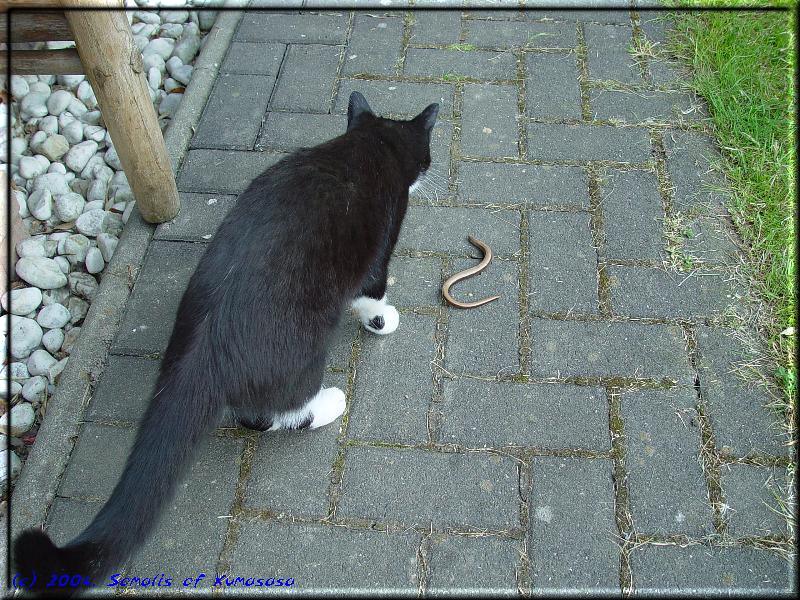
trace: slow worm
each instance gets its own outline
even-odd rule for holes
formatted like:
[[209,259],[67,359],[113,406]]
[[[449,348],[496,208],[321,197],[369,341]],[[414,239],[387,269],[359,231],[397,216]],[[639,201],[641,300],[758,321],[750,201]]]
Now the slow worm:
[[484,257],[479,264],[454,274],[445,281],[442,287],[442,293],[447,302],[453,306],[460,308],[473,308],[481,306],[498,299],[500,296],[493,296],[474,302],[461,302],[454,299],[450,294],[450,287],[457,282],[472,276],[480,272],[486,268],[492,260],[493,254],[491,248],[486,244],[470,235],[468,239],[473,245],[480,249],[484,253]]

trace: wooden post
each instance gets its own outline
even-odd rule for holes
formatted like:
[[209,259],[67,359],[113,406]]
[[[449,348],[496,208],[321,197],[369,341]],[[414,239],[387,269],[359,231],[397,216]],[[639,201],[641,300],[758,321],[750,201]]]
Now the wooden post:
[[139,211],[145,220],[151,223],[159,223],[172,219],[179,211],[179,198],[167,151],[147,87],[141,54],[135,45],[125,13],[119,10],[122,0],[60,0],[64,8],[78,8],[87,5],[117,9],[106,11],[86,11],[66,10],[66,16],[73,33],[79,56],[102,111],[104,121],[136,199]]

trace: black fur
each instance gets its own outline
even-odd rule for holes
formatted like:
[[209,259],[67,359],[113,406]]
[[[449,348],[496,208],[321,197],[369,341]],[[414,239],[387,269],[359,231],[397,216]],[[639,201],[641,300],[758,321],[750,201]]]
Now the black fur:
[[317,147],[300,150],[280,161],[250,183],[220,227],[191,278],[182,300],[151,402],[143,418],[125,469],[111,496],[90,525],[68,545],[58,549],[43,532],[31,529],[18,537],[13,547],[17,570],[20,574],[62,572],[91,576],[96,581],[121,565],[151,532],[165,503],[170,499],[199,441],[217,422],[225,404],[230,405],[242,425],[261,430],[269,428],[277,414],[301,407],[320,390],[329,340],[346,306],[357,296],[384,297],[388,263],[407,207],[409,186],[430,166],[429,137],[439,109],[433,103],[412,121],[396,121],[375,117],[363,96],[355,91],[349,99],[347,133]]

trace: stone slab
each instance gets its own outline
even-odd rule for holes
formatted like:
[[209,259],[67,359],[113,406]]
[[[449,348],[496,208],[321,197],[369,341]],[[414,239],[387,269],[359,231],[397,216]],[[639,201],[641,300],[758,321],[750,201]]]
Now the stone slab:
[[151,244],[128,303],[117,335],[111,347],[112,352],[127,354],[150,354],[165,351],[173,326],[179,303],[190,278],[206,248],[206,244],[198,244],[179,242],[155,241]]
[[[791,488],[787,470],[778,467],[768,468],[760,468],[744,464],[726,464],[720,470],[722,492],[728,509],[723,515],[727,523],[727,532],[734,537],[783,535],[789,536],[786,518],[782,514],[786,509],[791,514],[796,514],[787,494]],[[781,509],[781,502],[786,507]]]
[[635,529],[641,534],[668,536],[674,534],[686,534],[693,538],[714,533],[711,505],[708,500],[708,489],[698,458],[702,443],[696,409],[697,400],[696,391],[688,387],[672,390],[641,390],[622,393],[621,404],[626,447],[625,465],[628,473],[628,485],[631,511]]
[[712,139],[704,133],[689,131],[666,131],[663,137],[667,156],[666,165],[673,190],[672,201],[674,210],[682,212],[713,209],[723,204],[727,199],[725,179],[713,166],[721,162],[722,158]]
[[611,462],[607,460],[546,457],[534,457],[531,462],[532,489],[529,504],[529,517],[528,552],[530,557],[532,588],[538,594],[546,595],[607,594],[619,595],[619,548],[614,538],[618,534],[614,514],[614,488]]
[[523,203],[530,207],[536,206],[561,207],[586,209],[589,205],[588,182],[585,170],[580,167],[476,162],[461,162],[458,167],[459,199],[463,202],[474,202],[492,204]]
[[141,419],[153,394],[161,362],[157,360],[135,357],[111,355],[95,390],[85,418],[88,421],[137,421]]
[[427,106],[432,103],[440,103],[439,118],[448,118],[452,117],[453,90],[452,86],[445,84],[436,84],[390,81],[364,80],[352,80],[342,79],[333,112],[340,113],[346,113],[350,95],[352,91],[358,91],[363,94],[376,114],[387,116],[415,117]]
[[188,241],[200,242],[210,241],[227,214],[232,209],[236,202],[236,197],[232,195],[216,194],[201,194],[180,192],[181,209],[174,219],[158,225],[153,238],[159,240]]
[[466,33],[465,42],[481,47],[498,48],[552,49],[560,48],[571,49],[577,47],[576,32],[575,27],[569,24],[533,22],[511,26],[506,21],[470,20],[466,22]]
[[237,194],[243,191],[255,177],[280,160],[286,154],[270,152],[251,152],[198,149],[188,151],[177,180],[179,191],[208,193]]
[[482,80],[510,80],[516,77],[516,61],[512,53],[480,50],[438,49],[431,49],[409,48],[406,55],[404,74],[408,75],[447,79],[449,77],[466,77]]
[[344,134],[347,128],[347,116],[309,113],[279,112],[269,112],[255,144],[256,150],[278,150],[291,151],[300,148],[312,147]]
[[192,148],[224,148],[248,150],[252,148],[261,125],[275,80],[274,77],[257,75],[220,74],[210,95],[192,141]]
[[435,534],[431,539],[428,561],[429,574],[426,595],[437,596],[446,595],[517,596],[516,567],[520,559],[517,541],[495,537],[444,536]]
[[589,97],[592,119],[611,120],[628,123],[663,123],[668,122],[685,123],[707,118],[707,112],[699,99],[691,93],[678,91],[670,92],[657,91],[653,92],[633,92],[596,89],[590,91]]
[[[519,274],[516,262],[494,260],[490,268],[451,287],[451,296],[463,302],[472,302],[494,295],[500,295],[499,299],[483,306],[467,310],[448,306],[449,330],[447,348],[445,355],[445,369],[457,375],[465,372],[473,374],[494,375],[500,374],[511,375],[519,372],[520,365],[519,348]],[[453,262],[452,272],[447,276],[477,264],[474,260],[459,259]]]
[[497,530],[518,526],[518,488],[516,463],[508,458],[486,453],[442,453],[416,449],[352,447],[347,450],[340,500],[337,515],[341,517],[358,517],[385,522],[400,522],[408,526],[415,525],[426,527],[432,522],[435,527],[466,526]]
[[627,27],[612,25],[586,24],[584,28],[584,35],[586,43],[589,78],[595,80],[610,80],[635,85],[644,83],[639,66],[629,51],[633,43],[631,27]]
[[533,318],[531,322],[531,353],[532,375],[536,377],[554,377],[587,376],[614,377],[620,376],[660,380],[665,377],[684,385],[692,385],[693,378],[685,348],[682,330],[677,326],[653,325],[631,322],[590,322],[549,320]]
[[400,57],[404,27],[403,19],[399,18],[381,17],[364,12],[355,14],[350,41],[345,51],[343,74],[366,73],[388,76],[396,74]]
[[598,294],[597,253],[593,246],[589,215],[563,212],[541,211],[530,211],[528,224],[530,261],[528,298],[531,310],[539,312],[597,314],[599,305]]
[[[290,44],[287,48],[280,75],[270,102],[270,108],[301,112],[329,113],[342,47]],[[312,70],[309,65],[315,65]]]
[[635,171],[607,171],[603,177],[600,184],[601,206],[605,238],[604,251],[605,255],[610,258],[633,260],[651,260],[656,261],[664,259],[666,242],[663,236],[664,213],[656,176],[653,172]]
[[341,14],[284,14],[272,12],[246,12],[243,16],[235,37],[235,41],[274,42],[305,44],[342,44],[346,40],[348,25],[347,15]]
[[440,436],[440,443],[454,443],[472,447],[487,447],[518,446],[542,449],[583,449],[595,451],[606,451],[610,449],[608,426],[608,406],[605,392],[601,388],[551,384],[525,384],[489,382],[475,379],[461,379],[453,381],[448,379],[443,382],[444,402],[438,407],[443,414]]
[[388,336],[378,336],[366,333],[363,340],[348,428],[348,435],[353,438],[403,442],[424,442],[428,441],[427,424],[427,413],[433,390],[431,362],[435,355],[434,335],[436,330],[435,318],[406,312],[400,316],[400,324],[396,332]]
[[461,11],[439,10],[435,11],[421,11],[412,13],[414,21],[411,31],[410,44],[450,44],[459,42],[462,24],[461,23]]
[[492,85],[464,84],[461,129],[461,152],[466,155],[500,157],[516,157],[520,156],[517,105],[517,89],[513,86],[498,86]]
[[220,68],[221,73],[228,73],[262,75],[277,77],[279,69],[285,55],[286,45],[277,43],[245,42],[231,42],[225,59]]
[[387,291],[388,301],[399,308],[412,307],[424,307],[439,306],[441,302],[442,268],[442,260],[436,257],[426,258],[395,257],[390,261]]
[[651,158],[649,133],[645,128],[623,128],[607,126],[547,124],[541,123],[528,123],[528,155],[530,159],[581,161],[604,160],[633,163],[641,163]]
[[527,77],[525,84],[526,100],[526,112],[529,117],[536,119],[582,119],[582,102],[578,78],[577,59],[574,53],[565,54],[547,53],[538,54],[526,53],[525,58]]

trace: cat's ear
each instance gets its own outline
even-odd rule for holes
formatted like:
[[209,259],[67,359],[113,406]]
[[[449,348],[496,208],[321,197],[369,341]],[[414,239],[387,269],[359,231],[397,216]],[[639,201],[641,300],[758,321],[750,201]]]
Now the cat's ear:
[[425,108],[420,114],[413,119],[413,122],[417,123],[426,131],[430,131],[434,126],[439,110],[439,103],[434,103]]
[[367,101],[361,93],[353,91],[350,96],[348,106],[348,121],[347,130],[349,131],[357,122],[360,116],[366,113],[375,116],[367,102]]

